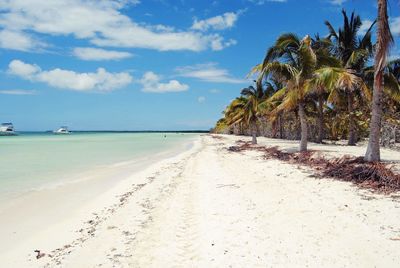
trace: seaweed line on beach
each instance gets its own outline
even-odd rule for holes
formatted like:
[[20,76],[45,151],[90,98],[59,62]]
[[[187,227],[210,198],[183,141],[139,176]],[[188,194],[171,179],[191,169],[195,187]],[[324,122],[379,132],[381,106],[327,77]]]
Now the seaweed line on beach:
[[[39,250],[34,251],[36,252],[38,251],[37,259],[47,256],[57,265],[61,265],[61,263],[64,258],[64,256],[70,254],[72,251],[73,247],[83,243],[90,238],[94,236],[96,231],[96,227],[107,219],[116,211],[118,207],[121,207],[127,203],[129,198],[135,193],[154,180],[154,177],[147,177],[148,183],[136,184],[132,184],[131,190],[119,196],[118,202],[111,206],[102,210],[101,213],[93,213],[94,218],[86,222],[87,226],[77,231],[82,235],[77,238],[70,243],[54,250],[47,254],[39,252],[41,251]],[[46,263],[45,267],[49,267],[51,263]]]
[[344,156],[339,158],[333,158],[327,159],[316,151],[296,152],[286,152],[275,147],[270,147],[255,145],[240,139],[237,143],[239,145],[229,147],[227,151],[234,152],[239,152],[247,150],[256,150],[264,153],[264,159],[276,159],[293,164],[310,167],[315,171],[315,176],[321,178],[327,177],[337,179],[343,181],[347,181],[352,182],[361,187],[371,189],[377,192],[388,194],[400,191],[400,174],[395,173],[390,165],[382,162],[367,162],[361,157]]

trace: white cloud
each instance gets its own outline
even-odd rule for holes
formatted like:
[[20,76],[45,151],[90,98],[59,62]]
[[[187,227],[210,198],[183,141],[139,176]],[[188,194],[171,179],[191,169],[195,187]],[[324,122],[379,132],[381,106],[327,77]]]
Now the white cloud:
[[[223,43],[221,35],[208,35],[192,31],[179,31],[167,26],[159,25],[154,26],[137,23],[120,11],[129,4],[137,4],[139,1],[115,0],[60,0],[54,1],[32,0],[0,0],[0,27],[11,32],[26,36],[26,32],[43,34],[55,36],[72,36],[78,39],[84,39],[98,46],[141,48],[153,49],[162,51],[183,50],[199,51],[221,46],[212,46],[213,42]],[[30,47],[22,46],[27,51]]]
[[113,0],[115,1],[115,5],[118,6],[118,4],[121,8],[127,5],[137,5],[141,3],[141,1],[139,0]]
[[240,13],[228,12],[218,16],[213,17],[203,20],[195,20],[191,28],[191,29],[195,30],[206,31],[210,29],[217,30],[223,30],[225,29],[232,28],[235,24],[238,19]]
[[391,18],[390,23],[391,31],[393,35],[398,35],[396,36],[400,35],[400,17],[396,17],[392,19]]
[[400,53],[396,52],[392,52],[388,57],[388,61],[391,61],[400,59]]
[[371,26],[373,22],[373,21],[367,19],[362,21],[362,25],[359,30],[358,34],[362,36],[363,34],[364,36],[367,31]]
[[329,0],[330,3],[334,5],[341,5],[346,2],[348,1],[346,0]]
[[231,39],[226,42],[224,42],[224,39],[218,35],[215,35],[213,40],[211,42],[211,48],[216,51],[218,51],[230,46],[238,44],[237,43],[237,41],[233,39]]
[[23,61],[18,60],[14,60],[10,62],[9,67],[9,71],[10,73],[24,78],[25,79],[29,79],[29,80],[34,78],[34,74],[35,75],[42,71],[41,70],[39,66],[31,64],[24,63]]
[[146,72],[140,81],[143,87],[142,90],[143,92],[156,93],[177,92],[187,91],[189,89],[189,85],[183,84],[176,80],[170,80],[170,81],[166,83],[162,83],[160,82],[161,78],[156,74],[153,72]]
[[204,103],[206,100],[207,99],[203,96],[199,96],[201,97],[198,97],[197,101],[198,99],[198,103]]
[[229,74],[228,70],[219,68],[217,66],[215,63],[209,63],[205,64],[200,64],[193,66],[178,67],[176,70],[179,76],[185,77],[196,78],[200,80],[208,82],[223,83],[237,83],[237,84],[246,82],[245,80],[239,79],[233,77]]
[[216,89],[212,89],[208,91],[211,93],[214,94],[220,93],[220,90]]
[[128,58],[133,56],[133,54],[126,52],[117,51],[100,49],[98,48],[82,47],[78,47],[73,49],[73,55],[83,60],[93,61],[112,60],[119,60]]
[[21,78],[27,80],[34,82],[40,82],[45,83],[52,87],[81,91],[89,91],[93,90],[98,91],[107,91],[123,87],[131,83],[132,82],[132,78],[130,74],[125,72],[117,73],[109,73],[103,68],[98,68],[95,73],[78,73],[74,71],[60,69],[58,68],[47,71],[43,71],[39,66],[25,63],[19,60],[13,60],[9,65],[8,72]]
[[31,36],[25,33],[19,31],[7,30],[1,30],[0,33],[0,47],[2,48],[23,51],[30,51],[36,49],[40,49],[46,46],[45,45],[45,44],[37,40]]
[[267,2],[275,2],[284,3],[288,1],[286,0],[247,0],[250,2],[254,3],[258,5],[262,5],[266,3]]
[[[392,34],[396,36],[400,35],[400,17],[395,17],[390,19],[390,26]],[[366,33],[366,32],[372,24],[373,22],[374,21],[366,19],[368,20],[363,20],[362,23],[363,23],[360,29],[359,34],[362,35]]]
[[0,90],[0,94],[9,95],[36,95],[37,92],[34,90],[24,90],[18,89],[14,89],[12,90]]

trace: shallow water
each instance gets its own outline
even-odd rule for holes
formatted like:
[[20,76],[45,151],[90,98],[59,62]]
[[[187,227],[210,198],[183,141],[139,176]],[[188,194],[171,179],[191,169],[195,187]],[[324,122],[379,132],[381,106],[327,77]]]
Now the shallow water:
[[70,135],[54,135],[50,133],[22,133],[18,136],[0,137],[0,199],[13,195],[35,189],[66,182],[74,178],[76,174],[100,167],[128,161],[133,163],[142,159],[148,159],[153,156],[167,152],[177,147],[186,145],[199,134],[165,133],[92,133],[74,133]]

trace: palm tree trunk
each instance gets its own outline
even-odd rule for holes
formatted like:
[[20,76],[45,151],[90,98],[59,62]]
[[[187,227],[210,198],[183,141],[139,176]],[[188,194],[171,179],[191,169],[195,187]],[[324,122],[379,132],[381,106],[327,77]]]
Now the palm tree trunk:
[[299,112],[294,111],[296,112],[294,112],[295,116],[295,120],[296,118],[294,126],[295,127],[297,131],[296,132],[296,139],[301,139],[301,126],[299,129],[298,124],[299,120],[300,122]]
[[252,141],[252,144],[257,144],[257,124],[256,120],[252,120],[250,124],[251,124]]
[[284,130],[283,121],[282,117],[282,113],[279,113],[278,117],[279,125],[279,135],[280,139],[283,139],[284,133],[283,134]]
[[300,148],[300,152],[307,151],[307,138],[308,133],[306,117],[304,103],[301,102],[299,105],[299,113],[301,128],[301,135]]
[[353,101],[354,101],[352,92],[348,92],[347,95],[347,99],[349,118],[349,132],[348,145],[352,146],[356,145],[356,128],[355,124],[354,113],[353,109],[354,109]]
[[383,83],[382,79],[383,75],[383,72],[375,73],[373,94],[372,109],[372,113],[370,127],[369,141],[366,154],[364,159],[371,162],[376,161],[380,161],[380,150],[381,122],[382,112],[381,99]]
[[390,30],[387,11],[387,0],[378,0],[378,17],[377,21],[378,25],[377,38],[377,42],[375,58],[375,64],[374,83],[373,94],[372,111],[370,127],[370,132],[368,146],[365,157],[365,161],[380,161],[380,136],[382,111],[381,100],[384,83],[383,75],[389,49],[389,47],[393,39]]
[[276,138],[278,130],[279,121],[278,119],[278,122],[274,122],[271,127],[272,127],[271,132],[271,136],[272,138]]
[[320,143],[324,142],[323,141],[324,135],[324,129],[323,131],[324,125],[324,119],[323,108],[324,102],[322,94],[319,94],[318,99],[318,138],[317,142]]

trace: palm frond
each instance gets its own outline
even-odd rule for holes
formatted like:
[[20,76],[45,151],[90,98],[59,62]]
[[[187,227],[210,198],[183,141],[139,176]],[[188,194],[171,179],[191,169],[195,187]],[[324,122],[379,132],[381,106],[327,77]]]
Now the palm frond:
[[387,73],[389,74],[385,74],[384,79],[384,88],[385,94],[389,96],[392,99],[397,102],[400,102],[400,85],[398,79],[391,73]]
[[335,40],[339,39],[338,34],[337,35],[336,31],[329,21],[325,21],[325,25],[327,26],[329,31],[329,35],[326,37],[329,38],[329,39],[333,37],[334,39],[335,37]]

